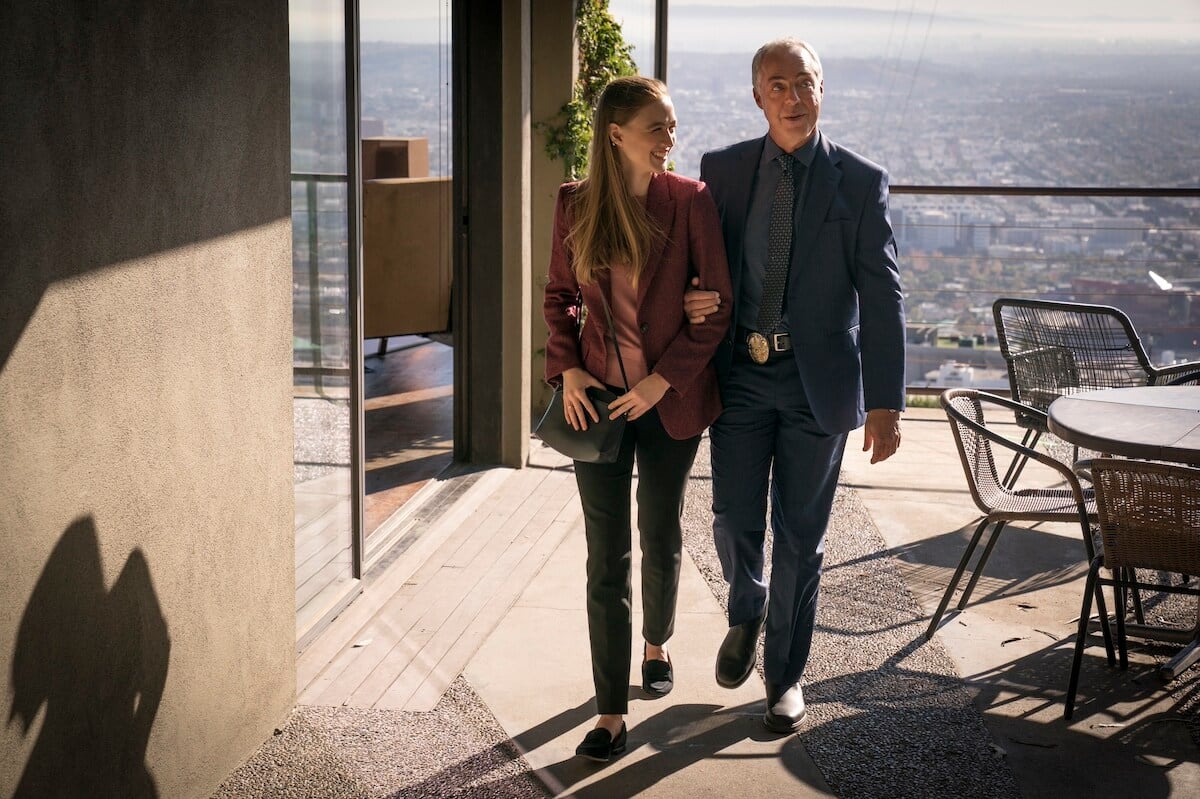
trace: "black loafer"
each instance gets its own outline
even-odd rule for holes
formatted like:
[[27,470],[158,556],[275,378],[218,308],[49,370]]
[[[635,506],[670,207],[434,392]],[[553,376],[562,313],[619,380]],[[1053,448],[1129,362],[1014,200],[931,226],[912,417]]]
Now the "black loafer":
[[597,728],[587,733],[583,741],[576,749],[576,755],[588,758],[597,762],[607,762],[615,755],[625,752],[627,740],[627,729],[623,722],[621,728],[615,739],[606,729]]
[[716,664],[716,682],[724,688],[736,688],[745,682],[753,670],[756,661],[758,638],[766,619],[765,606],[762,615],[750,621],[730,627],[728,632],[719,649]]
[[649,660],[643,659],[642,666],[642,686],[644,691],[653,696],[659,697],[667,695],[673,689],[673,668],[668,656],[668,660]]

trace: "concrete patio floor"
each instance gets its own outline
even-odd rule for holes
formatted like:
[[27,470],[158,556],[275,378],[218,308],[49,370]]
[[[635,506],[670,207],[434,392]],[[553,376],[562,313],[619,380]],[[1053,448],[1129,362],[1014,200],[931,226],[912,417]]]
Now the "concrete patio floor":
[[[545,513],[544,556],[531,548],[522,591],[497,593],[489,627],[457,665],[428,664],[431,676],[451,688],[431,712],[303,706],[276,739],[232,778],[219,796],[652,796],[656,797],[799,796],[1191,797],[1200,795],[1200,668],[1193,668],[1164,688],[1151,671],[1172,649],[1133,642],[1129,671],[1107,667],[1100,645],[1087,649],[1074,722],[1063,721],[1062,705],[1084,575],[1082,534],[1066,525],[1016,525],[1006,530],[966,611],[949,611],[932,641],[925,641],[924,630],[978,517],[971,502],[943,411],[917,408],[905,414],[902,451],[885,464],[869,465],[858,432],[851,434],[831,527],[814,650],[805,682],[811,718],[797,736],[772,736],[761,726],[762,684],[759,676],[733,692],[715,686],[713,656],[725,629],[723,585],[711,544],[706,446],[696,464],[684,516],[686,550],[676,635],[670,643],[678,684],[671,696],[651,701],[637,688],[639,652],[631,663],[630,752],[606,766],[580,762],[572,751],[592,722],[592,694],[583,606],[583,543],[567,461],[535,444],[529,468],[500,477],[476,514],[459,511],[450,534],[458,535],[488,508],[529,495],[558,513]],[[304,768],[304,784],[285,789],[313,739],[318,740],[324,769]],[[410,590],[423,568],[401,557],[395,582]],[[1185,621],[1195,606],[1155,605],[1151,613]],[[436,542],[417,542],[410,551],[434,552]],[[515,541],[537,534],[526,521]],[[497,535],[515,536],[493,519]]]
[[[1108,667],[1098,633],[1085,651],[1074,720],[1063,720],[1063,702],[1086,571],[1082,532],[1077,524],[1013,524],[1006,528],[965,611],[955,612],[953,602],[934,637],[947,650],[997,746],[1001,747],[1023,797],[1121,796],[1200,796],[1200,669],[1193,667],[1165,688],[1152,670],[1177,649],[1130,639],[1130,670]],[[939,409],[911,409],[904,422],[902,452],[894,468],[871,467],[862,452],[847,452],[841,482],[861,497],[897,568],[929,620],[979,518],[972,503],[944,413]],[[1182,627],[1195,620],[1195,600],[1171,600],[1147,610],[1147,615]],[[1007,418],[997,429],[1018,441],[1023,431]],[[1031,485],[1054,483],[1052,472],[1030,472]]]

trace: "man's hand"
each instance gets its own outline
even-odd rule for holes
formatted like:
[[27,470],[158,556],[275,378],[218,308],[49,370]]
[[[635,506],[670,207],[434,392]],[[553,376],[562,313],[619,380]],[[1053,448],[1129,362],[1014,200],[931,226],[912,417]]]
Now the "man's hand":
[[715,291],[699,290],[699,277],[693,277],[691,281],[692,288],[684,293],[684,311],[690,323],[697,324],[704,322],[707,316],[716,312],[719,308],[721,300],[720,294]]
[[599,415],[585,392],[588,387],[604,388],[604,384],[582,368],[569,368],[562,374],[563,384],[563,402],[565,418],[574,430],[586,430],[588,426],[588,416],[594,422],[599,422]]
[[659,375],[652,373],[635,385],[630,391],[616,399],[609,406],[611,419],[615,419],[623,414],[627,414],[627,419],[634,420],[643,415],[658,403],[670,387],[666,380]]
[[862,451],[872,450],[872,456],[870,462],[872,464],[884,461],[897,451],[900,443],[899,412],[887,409],[873,409],[868,411],[864,431],[864,440]]

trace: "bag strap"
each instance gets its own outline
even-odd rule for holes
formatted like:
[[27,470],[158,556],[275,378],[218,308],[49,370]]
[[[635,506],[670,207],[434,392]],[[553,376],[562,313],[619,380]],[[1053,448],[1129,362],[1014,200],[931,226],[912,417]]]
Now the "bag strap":
[[615,325],[612,313],[606,295],[601,287],[600,292],[606,314],[609,332],[615,349],[626,393],[630,390],[628,380],[615,330]]

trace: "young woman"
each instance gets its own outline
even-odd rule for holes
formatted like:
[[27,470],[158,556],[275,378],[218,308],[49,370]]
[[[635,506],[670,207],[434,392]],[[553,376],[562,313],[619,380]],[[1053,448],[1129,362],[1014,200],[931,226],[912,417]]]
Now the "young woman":
[[[560,187],[544,311],[548,327],[546,379],[564,388],[564,414],[571,425],[579,430],[600,419],[585,390],[606,387],[620,396],[609,406],[612,418],[624,414],[628,420],[617,461],[611,464],[574,463],[587,539],[587,610],[598,719],[576,753],[601,762],[624,751],[632,633],[631,592],[631,483],[635,460],[638,467],[638,505],[644,621],[643,689],[653,697],[667,694],[675,678],[665,646],[673,631],[681,554],[680,516],[686,483],[702,432],[721,411],[712,357],[728,327],[732,293],[717,209],[704,184],[666,171],[667,159],[675,143],[676,116],[664,84],[649,78],[629,77],[611,81],[596,106],[587,178]],[[703,324],[689,325],[681,301],[692,275],[727,299]]]

